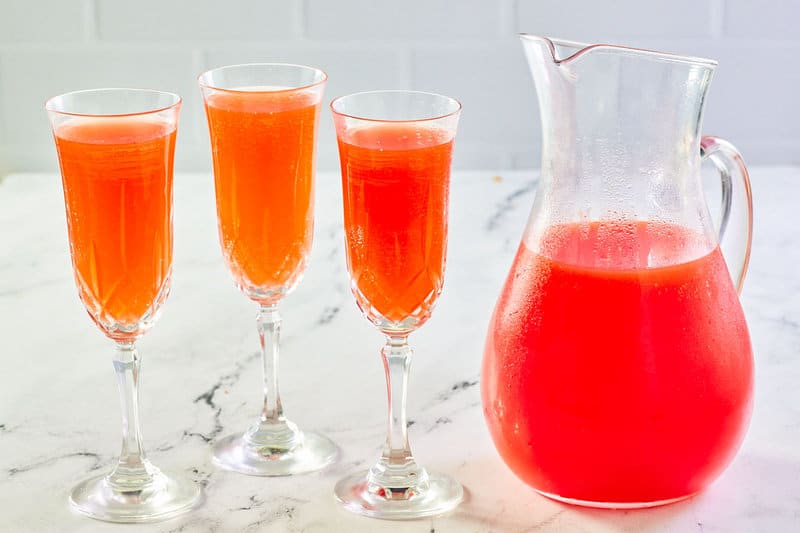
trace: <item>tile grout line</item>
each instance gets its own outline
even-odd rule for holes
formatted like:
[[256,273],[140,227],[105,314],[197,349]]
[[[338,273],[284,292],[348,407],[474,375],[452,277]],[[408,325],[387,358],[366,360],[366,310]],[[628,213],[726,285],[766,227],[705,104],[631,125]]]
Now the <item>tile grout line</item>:
[[724,37],[725,29],[726,0],[710,0],[709,9],[709,14],[710,34],[713,39],[720,39]]
[[83,31],[83,42],[88,43],[93,43],[99,41],[99,32],[97,12],[98,8],[95,0],[82,0],[82,7]]
[[401,74],[401,83],[410,89],[418,89],[414,73],[414,67],[416,60],[416,52],[412,46],[408,46],[399,51],[398,52],[398,56],[399,70]]
[[499,4],[498,36],[502,39],[504,37],[515,34],[519,29],[516,24],[517,20],[516,11],[517,13],[517,0],[502,0]]
[[296,2],[294,22],[293,24],[294,28],[294,37],[302,42],[306,42],[307,41],[306,37],[308,33],[307,0],[297,0]]
[[[200,48],[193,48],[191,52],[191,57],[192,65],[195,75],[198,76],[209,68],[206,51]],[[206,143],[206,139],[203,135],[202,128],[205,124],[205,120],[197,122],[191,132],[191,140],[195,146],[201,146]],[[195,80],[195,88],[197,92],[201,91]],[[204,108],[202,113],[205,113]]]

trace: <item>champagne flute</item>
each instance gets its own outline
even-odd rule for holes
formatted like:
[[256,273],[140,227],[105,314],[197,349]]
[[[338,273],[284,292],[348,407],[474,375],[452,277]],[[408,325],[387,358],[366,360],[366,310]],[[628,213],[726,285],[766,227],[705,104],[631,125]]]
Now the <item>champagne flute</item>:
[[110,474],[93,477],[77,485],[70,494],[70,503],[75,510],[96,519],[117,522],[146,522],[166,519],[189,510],[200,500],[198,485],[180,477],[168,476],[157,468],[145,457],[140,430],[138,402],[140,358],[134,342],[153,326],[169,293],[173,249],[172,210],[173,156],[181,98],[175,94],[139,89],[99,89],[69,93],[52,98],[46,104],[54,135],[61,170],[73,270],[80,297],[92,319],[116,345],[113,363],[116,373],[122,407],[122,450],[117,464]]
[[315,141],[321,99],[327,76],[320,70],[306,66],[282,64],[248,64],[223,67],[203,73],[199,79],[205,105],[212,145],[219,235],[225,261],[239,289],[259,306],[257,322],[262,352],[264,401],[260,420],[245,432],[225,437],[214,446],[214,461],[220,467],[245,474],[271,476],[296,474],[320,469],[331,463],[337,455],[337,449],[329,439],[316,433],[302,431],[285,417],[278,389],[279,338],[281,321],[278,304],[300,282],[312,243],[314,207]]
[[379,91],[354,94],[335,99],[331,104],[339,146],[344,200],[344,220],[347,260],[352,292],[361,311],[387,338],[381,353],[385,369],[389,405],[387,437],[381,458],[370,470],[353,474],[339,481],[335,488],[336,497],[348,510],[369,516],[390,519],[409,519],[440,514],[454,509],[464,497],[461,485],[449,476],[428,471],[416,462],[408,441],[406,409],[407,383],[412,354],[407,337],[428,319],[442,288],[445,260],[449,179],[452,148],[461,106],[456,100],[435,94],[407,91]]

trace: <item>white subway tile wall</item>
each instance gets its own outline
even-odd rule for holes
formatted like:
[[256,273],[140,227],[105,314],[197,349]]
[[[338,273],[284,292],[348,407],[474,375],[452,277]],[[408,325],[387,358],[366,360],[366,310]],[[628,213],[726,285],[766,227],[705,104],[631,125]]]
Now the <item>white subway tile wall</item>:
[[800,34],[800,6],[797,0],[770,0],[763,2],[748,0],[727,0],[727,9],[725,19],[729,35],[734,38],[741,39],[784,39],[797,41]]
[[[515,33],[529,32],[587,42],[613,42],[714,58],[721,62],[712,87],[703,131],[731,139],[751,163],[800,163],[800,105],[796,96],[800,81],[800,0],[677,0],[598,2],[587,0],[406,0],[402,2],[376,2],[369,0],[140,0],[132,3],[107,0],[0,0],[0,175],[7,172],[56,169],[56,160],[43,105],[47,97],[73,90],[115,86],[147,87],[178,92],[184,99],[176,158],[178,170],[210,169],[208,138],[196,77],[204,69],[233,63],[271,61],[309,64],[326,70],[330,77],[326,99],[351,92],[384,88],[411,88],[444,93],[459,98],[464,106],[455,156],[456,168],[531,168],[539,165],[540,135],[534,89]],[[336,144],[326,104],[319,136],[319,168],[331,169],[337,166]]]
[[95,0],[96,7],[97,35],[100,41],[140,43],[167,42],[192,42],[197,48],[217,41],[278,41],[295,37],[301,33],[299,2],[288,0],[141,0],[132,1]]
[[599,1],[579,0],[519,0],[515,27],[517,31],[581,41],[607,42],[612,38],[632,38],[643,37],[681,39],[711,37],[712,0],[658,0],[652,1],[630,0]]
[[399,41],[404,44],[413,44],[414,40],[448,41],[453,40],[484,40],[488,38],[496,38],[501,12],[497,7],[499,3],[495,0],[409,0],[397,1],[333,0],[306,0],[305,13],[306,37],[315,40],[350,41]]
[[0,44],[30,43],[37,42],[62,43],[79,42],[84,39],[84,21],[85,15],[83,7],[80,2],[62,2],[55,0],[48,1],[34,0],[0,0]]

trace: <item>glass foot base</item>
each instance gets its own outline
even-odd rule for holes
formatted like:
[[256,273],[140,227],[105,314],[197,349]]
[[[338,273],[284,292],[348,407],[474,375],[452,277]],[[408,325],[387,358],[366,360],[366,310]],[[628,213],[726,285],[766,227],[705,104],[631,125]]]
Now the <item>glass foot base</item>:
[[428,489],[407,499],[388,499],[383,496],[370,492],[367,487],[368,471],[363,471],[344,478],[337,483],[334,490],[337,499],[348,511],[375,518],[397,520],[413,519],[444,514],[456,508],[463,499],[464,493],[462,486],[454,479],[449,476],[428,471]]
[[336,445],[329,439],[316,433],[304,432],[302,444],[290,450],[282,449],[272,449],[264,447],[257,448],[252,446],[245,440],[243,435],[232,435],[224,438],[215,445],[213,451],[214,463],[221,468],[240,473],[259,476],[284,476],[305,473],[320,470],[333,462],[336,458],[338,451]]
[[642,509],[667,505],[679,502],[692,497],[696,494],[694,493],[674,498],[661,500],[640,502],[606,502],[576,499],[564,497],[535,489],[534,490],[540,494],[550,499],[571,505],[594,508],[607,509]]
[[72,508],[77,512],[95,519],[112,522],[133,523],[155,522],[169,519],[190,510],[200,501],[201,493],[197,484],[185,478],[169,476],[159,471],[154,474],[153,482],[141,491],[122,492],[112,489],[105,476],[98,476],[83,481],[72,490],[69,499]]

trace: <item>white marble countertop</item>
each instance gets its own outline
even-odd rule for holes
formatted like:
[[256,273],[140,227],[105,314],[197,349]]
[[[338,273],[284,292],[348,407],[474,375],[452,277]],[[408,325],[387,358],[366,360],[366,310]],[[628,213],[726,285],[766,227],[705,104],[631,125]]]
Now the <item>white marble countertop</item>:
[[486,324],[530,210],[535,181],[532,173],[455,172],[452,179],[450,242],[445,290],[431,321],[410,338],[416,350],[410,385],[411,438],[416,454],[425,465],[455,475],[469,491],[468,500],[450,516],[402,523],[371,520],[340,510],[331,493],[334,482],[346,472],[375,462],[384,438],[386,405],[379,335],[359,314],[350,294],[343,255],[338,174],[319,175],[316,241],[305,280],[285,302],[281,389],[288,415],[303,427],[321,429],[341,446],[340,462],[323,472],[291,478],[257,478],[220,471],[211,465],[209,441],[253,422],[261,403],[254,306],[234,288],[218,249],[211,174],[176,175],[174,285],[159,324],[138,344],[143,357],[142,410],[144,437],[150,457],[163,469],[184,472],[205,486],[206,502],[189,515],[155,525],[123,526],[94,521],[71,513],[65,498],[74,482],[111,466],[119,450],[120,415],[111,362],[112,346],[93,325],[78,300],[69,262],[60,180],[57,175],[12,175],[0,182],[0,531],[305,532],[531,532],[536,531],[783,532],[800,531],[800,238],[795,211],[800,197],[800,167],[752,168],[756,223],[752,263],[743,296],[756,356],[757,386],[753,420],[742,450],[724,475],[701,495],[683,503],[645,511],[601,511],[567,507],[541,497],[515,478],[496,455],[480,412],[478,379]]

